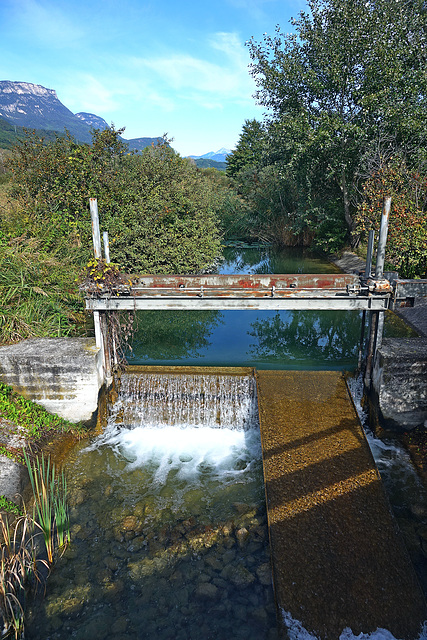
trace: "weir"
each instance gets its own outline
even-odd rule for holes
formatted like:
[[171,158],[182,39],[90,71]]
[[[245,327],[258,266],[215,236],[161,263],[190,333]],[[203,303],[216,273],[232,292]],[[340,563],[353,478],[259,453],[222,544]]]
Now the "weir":
[[[164,427],[164,439],[177,437],[169,446],[169,464],[160,464],[163,482],[171,469],[185,461],[210,466],[212,461],[198,456],[194,451],[205,446],[194,434],[208,425],[222,431],[215,440],[222,441],[226,431],[260,428],[273,583],[278,614],[280,637],[286,638],[290,622],[297,620],[309,632],[321,639],[337,639],[349,627],[355,635],[374,632],[379,628],[388,629],[396,638],[417,639],[427,614],[424,599],[388,504],[376,466],[345,383],[345,379],[341,372],[278,371],[237,368],[157,367],[129,367],[122,380],[126,406],[115,405],[115,421],[122,427],[149,426],[148,431],[141,432],[140,439],[150,438],[149,432],[153,427]],[[195,444],[189,457],[187,437],[189,433]],[[179,429],[178,436],[167,430],[168,425]]]
[[[294,621],[322,640],[337,639],[348,628],[355,634],[370,633],[382,628],[405,640],[417,639],[427,615],[425,602],[387,501],[378,472],[341,373],[334,372],[257,371],[256,375],[266,499],[275,596],[282,637],[288,637],[289,624]],[[384,311],[404,301],[410,305],[406,284],[392,274],[386,278],[383,273],[386,230],[380,238],[375,275],[371,274],[371,255],[367,261],[365,274],[316,275],[188,276],[129,276],[129,285],[118,285],[116,290],[86,296],[86,308],[94,312],[98,344],[105,347],[106,317],[109,311],[156,309],[248,309],[293,310],[355,309],[363,311],[361,348],[365,338],[365,312],[371,316],[366,349],[365,385],[370,386],[372,360],[381,341]],[[137,399],[135,406],[118,412],[115,418],[119,426],[156,420],[166,426],[169,412],[178,412],[177,424],[180,429],[186,423],[198,428],[208,419],[218,430],[225,422],[230,430],[237,421],[242,431],[252,422],[253,402],[241,402],[244,394],[252,394],[251,383],[243,383],[244,393],[225,381],[226,372],[209,371],[210,383],[197,381],[196,371],[178,367],[173,371],[159,367],[157,371],[145,371],[146,379],[142,386],[130,368],[126,383]],[[190,459],[179,447],[180,436],[170,447],[170,456],[177,452],[176,463]],[[228,401],[215,401],[215,390],[224,389]],[[173,375],[166,385],[158,377],[161,371]],[[239,409],[223,410],[222,403],[232,406],[236,401]],[[97,249],[94,234],[95,257],[101,257],[100,243]],[[385,205],[382,221],[388,222],[388,211]],[[417,291],[427,287],[427,282],[417,283]],[[167,464],[162,466],[162,473],[169,473]],[[190,404],[192,410],[183,410],[183,404]],[[266,637],[255,630],[255,638]],[[222,580],[229,575],[222,569]],[[130,455],[131,464],[138,461]],[[110,360],[105,350],[105,363]]]

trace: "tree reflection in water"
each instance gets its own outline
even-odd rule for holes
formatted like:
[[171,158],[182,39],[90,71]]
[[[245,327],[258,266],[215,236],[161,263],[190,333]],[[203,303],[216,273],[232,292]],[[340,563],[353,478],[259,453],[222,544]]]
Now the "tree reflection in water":
[[254,321],[249,335],[257,341],[250,346],[250,353],[254,358],[272,361],[276,360],[307,361],[316,361],[317,366],[327,363],[353,361],[357,355],[358,343],[361,327],[360,313],[351,311],[324,311],[320,312],[312,311],[295,311],[291,313],[277,313],[272,317]]
[[161,359],[179,360],[200,357],[201,351],[211,346],[210,338],[214,330],[222,321],[222,314],[218,311],[191,311],[179,312],[167,310],[163,311],[145,311],[137,313],[137,328],[132,345],[133,350],[140,358],[154,360]]

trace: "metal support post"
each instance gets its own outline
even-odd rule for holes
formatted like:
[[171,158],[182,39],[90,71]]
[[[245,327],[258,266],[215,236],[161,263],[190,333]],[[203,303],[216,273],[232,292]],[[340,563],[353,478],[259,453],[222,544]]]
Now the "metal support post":
[[360,372],[362,369],[363,356],[365,337],[366,316],[366,312],[364,309],[362,313],[361,324],[361,331],[359,343],[358,362],[357,372]]
[[[364,380],[365,389],[369,392],[372,381],[372,372],[377,350],[382,344],[384,320],[384,311],[376,311],[371,314],[369,337]],[[385,252],[388,229],[388,224],[391,205],[391,197],[386,197],[384,200],[381,218],[380,231],[378,243],[375,273],[375,279],[379,280],[383,278],[384,272]]]
[[373,361],[376,347],[376,338],[377,334],[378,320],[379,312],[371,312],[368,343],[365,372],[364,377],[364,384],[365,390],[369,392],[371,386],[372,374]]
[[364,277],[366,280],[371,277],[372,263],[374,244],[375,233],[374,230],[369,231],[367,252],[365,272]]
[[375,274],[375,279],[382,279],[384,271],[385,253],[388,229],[388,224],[391,205],[391,196],[384,199],[382,214],[381,217],[380,233],[378,242],[377,255]]
[[96,260],[102,259],[101,242],[98,211],[97,198],[90,198],[89,201],[90,205],[90,209],[92,224],[92,234],[94,250],[94,256]]
[[104,254],[106,263],[110,263],[111,262],[110,257],[110,252],[109,241],[108,232],[104,230],[103,234]]
[[[94,321],[96,346],[102,350],[103,356],[103,361],[104,375],[108,384],[111,379],[111,361],[108,344],[108,329],[107,320],[104,313],[94,311]],[[94,250],[94,258],[99,261],[102,257],[101,240],[99,222],[97,198],[89,198],[92,227],[92,234]]]

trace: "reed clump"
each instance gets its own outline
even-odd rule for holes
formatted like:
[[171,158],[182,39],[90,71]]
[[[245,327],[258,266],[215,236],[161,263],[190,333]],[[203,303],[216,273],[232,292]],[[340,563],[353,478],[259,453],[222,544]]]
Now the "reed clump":
[[24,515],[17,518],[11,527],[7,515],[0,514],[0,611],[3,621],[3,629],[0,633],[2,638],[23,638],[25,622],[25,601],[29,592],[36,592],[47,576],[53,563],[64,551],[70,541],[69,517],[67,502],[67,486],[64,473],[57,470],[53,462],[42,454],[38,457],[29,455],[24,451],[24,459],[28,470],[33,497],[33,508],[31,514],[24,509]]

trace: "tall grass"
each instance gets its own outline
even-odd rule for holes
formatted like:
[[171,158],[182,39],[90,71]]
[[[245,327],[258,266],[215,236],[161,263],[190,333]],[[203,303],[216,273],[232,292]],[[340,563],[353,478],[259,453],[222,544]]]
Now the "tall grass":
[[2,637],[13,637],[17,639],[23,637],[24,629],[25,598],[28,587],[42,582],[39,566],[48,566],[45,560],[38,560],[35,540],[37,533],[37,525],[29,515],[21,516],[11,528],[7,519],[0,514],[0,529],[1,543],[0,554],[0,612],[3,619],[3,626]]
[[77,267],[64,260],[60,260],[54,255],[43,250],[40,240],[33,238],[29,239],[24,237],[9,239],[0,236],[0,343],[13,343],[29,337],[43,337],[66,336],[76,332],[76,324],[83,321],[83,305],[74,281],[77,276]]
[[[24,458],[27,466],[34,498],[33,515],[27,513],[17,519],[12,528],[6,516],[0,515],[0,613],[3,620],[3,629],[0,633],[1,637],[18,639],[23,637],[24,632],[25,602],[27,592],[32,588],[36,591],[39,584],[43,582],[42,568],[47,572],[54,561],[55,557],[65,549],[70,539],[66,480],[63,472],[58,473],[53,463],[42,455],[31,459],[24,450]],[[39,537],[43,537],[44,549],[37,541]],[[46,558],[42,557],[45,548]]]
[[42,532],[45,544],[48,562],[53,564],[56,551],[63,552],[70,539],[67,500],[67,487],[64,472],[57,473],[54,463],[44,457],[43,453],[32,462],[29,457],[24,451],[24,457],[28,471],[34,499],[34,507],[33,518],[38,524]]

